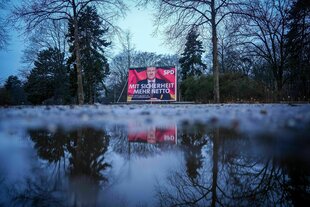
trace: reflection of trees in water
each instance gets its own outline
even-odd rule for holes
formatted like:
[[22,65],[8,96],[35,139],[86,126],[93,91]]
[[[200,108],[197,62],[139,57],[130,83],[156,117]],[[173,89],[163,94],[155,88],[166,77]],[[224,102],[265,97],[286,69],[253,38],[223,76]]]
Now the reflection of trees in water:
[[38,156],[42,159],[47,161],[51,163],[55,162],[59,162],[64,156],[64,153],[66,149],[66,144],[68,141],[68,136],[65,135],[64,132],[60,131],[52,132],[45,130],[32,130],[29,132],[31,140],[34,142],[34,146],[37,151]]
[[205,179],[207,175],[204,174],[203,169],[203,159],[202,150],[210,140],[210,137],[205,133],[207,132],[205,126],[197,124],[198,125],[190,125],[184,124],[182,127],[182,131],[177,133],[181,141],[181,145],[185,152],[184,154],[185,158],[185,168],[174,172],[170,174],[167,178],[167,183],[158,186],[157,196],[158,196],[160,202],[160,206],[208,206],[211,204],[208,201],[212,198],[206,196],[211,194],[212,187],[212,183],[206,182],[211,179]]
[[6,194],[5,190],[7,187],[5,181],[5,173],[1,165],[0,166],[0,195],[3,195],[1,196],[0,197],[0,206],[5,206],[4,202],[5,203],[6,202],[5,199],[6,199],[5,196],[2,196]]
[[198,171],[202,166],[202,160],[203,158],[201,152],[202,148],[206,145],[208,141],[208,137],[206,135],[206,130],[204,126],[202,125],[195,125],[195,127],[194,128],[190,127],[191,128],[184,127],[184,128],[183,132],[178,136],[181,138],[181,143],[182,145],[185,149],[185,157],[188,176],[192,178],[196,178],[199,174]]
[[[61,131],[51,132],[44,130],[32,130],[29,132],[31,140],[34,142],[34,146],[37,151],[38,157],[49,162],[48,169],[54,165],[54,169],[43,173],[44,169],[40,170],[36,169],[34,178],[28,178],[25,186],[16,184],[11,190],[12,198],[18,205],[43,206],[61,206],[61,198],[65,198],[64,191],[65,189],[60,182],[64,182],[65,178],[60,176],[66,175],[69,171],[69,189],[73,194],[69,195],[73,198],[73,203],[65,205],[94,205],[96,201],[96,197],[99,190],[100,181],[107,181],[107,178],[103,176],[103,171],[110,165],[104,161],[110,138],[105,131],[88,128],[84,128],[73,131]],[[63,163],[63,172],[60,163]]]
[[13,186],[11,186],[8,193],[11,199],[10,205],[17,206],[26,206],[43,207],[66,206],[64,202],[65,198],[61,191],[57,190],[50,186],[49,178],[41,175],[37,175],[35,179],[36,180],[28,178],[24,184],[16,184]]
[[38,155],[41,159],[46,160],[50,163],[55,163],[59,164],[62,159],[65,161],[65,154],[69,155],[69,171],[72,176],[79,175],[86,175],[91,177],[97,180],[103,180],[107,179],[103,177],[101,172],[110,165],[104,162],[104,154],[106,153],[109,143],[110,137],[105,131],[88,128],[83,128],[73,131],[67,131],[69,132],[61,131],[51,132],[44,130],[35,130],[30,131],[30,136],[35,145],[34,145]]
[[[293,206],[303,206],[307,203],[310,204],[310,165],[308,156],[304,157],[304,155],[298,150],[309,150],[310,144],[308,139],[303,141],[305,142],[299,143],[303,146],[294,146],[297,147],[293,151],[290,157],[285,157],[279,161],[281,167],[286,175],[287,175],[288,179],[282,179],[283,183],[281,183],[282,188],[284,188],[287,192],[286,199],[292,201]],[[307,159],[305,162],[305,158]]]
[[74,199],[74,205],[87,206],[95,206],[97,201],[97,196],[100,189],[99,184],[100,180],[105,182],[109,180],[103,175],[103,171],[110,166],[108,163],[104,162],[105,157],[104,156],[108,148],[110,137],[104,131],[100,131],[88,128],[77,130],[78,131],[73,131],[68,135],[70,141],[67,145],[68,152],[72,156],[69,158],[70,168],[70,190]]
[[[278,199],[281,199],[281,191],[278,180],[279,173],[281,173],[281,169],[277,168],[274,161],[275,161],[273,157],[269,157],[254,151],[255,147],[251,145],[250,140],[248,139],[229,140],[228,136],[222,144],[221,148],[224,153],[223,163],[221,163],[223,170],[221,177],[225,179],[226,185],[218,184],[218,188],[220,192],[220,199],[223,204],[226,205],[233,202],[236,205],[242,206],[249,205],[255,206],[278,205],[279,203]],[[247,149],[248,146],[252,150]]]
[[128,132],[126,127],[122,126],[115,125],[111,130],[111,145],[113,149],[113,151],[118,152],[116,153],[127,155],[130,150],[127,137],[128,137]]
[[[251,146],[251,139],[242,138],[232,131],[220,129],[209,130],[203,135],[204,130],[197,129],[189,133],[185,130],[182,135],[182,144],[189,148],[192,146],[198,160],[193,164],[189,164],[188,153],[185,153],[186,169],[180,169],[170,174],[167,178],[167,183],[158,184],[157,194],[161,206],[274,206],[276,205],[285,206],[293,204],[299,205],[301,203],[295,203],[300,199],[304,202],[308,203],[309,199],[309,189],[309,169],[305,170],[299,170],[304,168],[295,162],[289,162],[285,157],[282,163],[273,156],[262,154],[262,151],[254,151],[256,146]],[[212,152],[209,158],[202,159],[213,161],[211,163],[199,161],[202,158],[198,147],[203,139],[209,140],[212,147]],[[286,168],[292,170],[297,170],[293,173],[287,172]],[[190,156],[194,153],[189,150]],[[193,170],[188,168],[193,166]],[[197,135],[201,133],[201,137]],[[200,149],[205,150],[205,147]]]
[[68,137],[70,141],[67,145],[68,152],[72,155],[69,160],[70,164],[70,172],[72,176],[81,175],[86,175],[91,177],[97,180],[108,180],[101,173],[110,165],[104,162],[105,157],[104,156],[107,150],[109,143],[110,138],[105,132],[101,131],[97,131],[92,129],[87,128],[80,130],[71,132]]
[[128,143],[130,150],[128,153],[129,153],[129,156],[146,157],[153,157],[151,156],[157,155],[165,151],[168,151],[175,148],[175,146],[174,144],[166,143],[158,143],[154,144],[146,143],[132,142],[128,142]]
[[[299,206],[303,203],[309,203],[310,200],[309,177],[310,170],[308,165],[303,161],[309,158],[299,158],[292,154],[299,154],[299,150],[305,149],[301,146],[297,148],[299,149],[293,153],[286,150],[276,151],[283,146],[282,139],[277,140],[276,138],[268,137],[269,141],[263,144],[265,148],[255,152],[257,145],[252,146],[250,151],[245,148],[250,144],[244,144],[243,147],[235,148],[234,152],[230,151],[231,147],[223,147],[226,151],[236,155],[234,156],[228,155],[229,159],[224,164],[226,170],[229,176],[229,185],[234,187],[227,191],[231,194],[224,194],[228,189],[222,189],[224,195],[233,200],[240,205],[246,202],[252,205],[261,206],[271,205],[274,206],[285,206],[294,204],[294,206]],[[242,154],[245,150],[247,154]],[[294,181],[296,177],[297,182]],[[294,173],[291,172],[293,169]]]

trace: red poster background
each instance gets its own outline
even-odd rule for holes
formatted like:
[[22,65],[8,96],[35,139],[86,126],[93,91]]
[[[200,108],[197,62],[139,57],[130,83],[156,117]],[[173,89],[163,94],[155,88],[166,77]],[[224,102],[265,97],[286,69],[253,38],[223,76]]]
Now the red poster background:
[[131,142],[141,142],[153,144],[158,143],[165,143],[176,144],[177,141],[176,126],[170,126],[172,127],[162,128],[157,128],[136,132],[130,128],[129,127],[128,137],[128,141]]
[[[174,83],[174,87],[170,88],[170,95],[172,99],[169,101],[176,101],[176,68],[174,67],[156,67],[157,69],[156,78],[164,80],[168,83]],[[144,68],[129,68],[128,81],[127,101],[130,102],[133,96],[135,88],[130,87],[131,84],[137,84],[137,82],[143,80],[147,78],[146,73],[146,67]],[[149,100],[144,100],[147,101]]]

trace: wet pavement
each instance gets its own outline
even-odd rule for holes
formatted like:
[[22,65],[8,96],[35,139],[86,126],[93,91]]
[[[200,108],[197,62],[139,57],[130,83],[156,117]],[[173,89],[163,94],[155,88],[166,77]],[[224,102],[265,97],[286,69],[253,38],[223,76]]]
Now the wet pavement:
[[25,107],[0,108],[0,206],[131,206],[135,207],[148,206],[302,206],[310,201],[310,105],[259,104],[197,105],[162,105],[71,106]]

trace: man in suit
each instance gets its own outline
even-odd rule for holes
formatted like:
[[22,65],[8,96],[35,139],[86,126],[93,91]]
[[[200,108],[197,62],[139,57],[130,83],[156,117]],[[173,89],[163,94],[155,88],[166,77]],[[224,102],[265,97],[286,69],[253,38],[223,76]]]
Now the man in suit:
[[132,100],[170,100],[171,98],[169,92],[169,88],[168,90],[165,86],[166,82],[167,81],[156,78],[156,75],[157,71],[156,67],[147,67],[146,72],[147,78],[138,82],[138,90],[143,89],[143,93],[139,94],[134,94]]

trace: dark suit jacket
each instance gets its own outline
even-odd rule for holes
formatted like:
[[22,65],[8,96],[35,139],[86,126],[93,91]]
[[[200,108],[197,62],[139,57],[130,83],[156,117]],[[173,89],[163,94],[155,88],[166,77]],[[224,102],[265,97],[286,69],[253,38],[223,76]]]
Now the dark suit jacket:
[[[156,98],[160,100],[170,100],[171,98],[170,94],[168,93],[158,93],[156,94],[134,94],[132,100],[148,100],[152,98]],[[147,79],[143,79],[145,80],[138,81],[139,86],[138,89],[141,89],[141,85],[144,84],[148,84],[148,80]],[[155,78],[155,84],[164,84],[167,82],[164,80]]]

